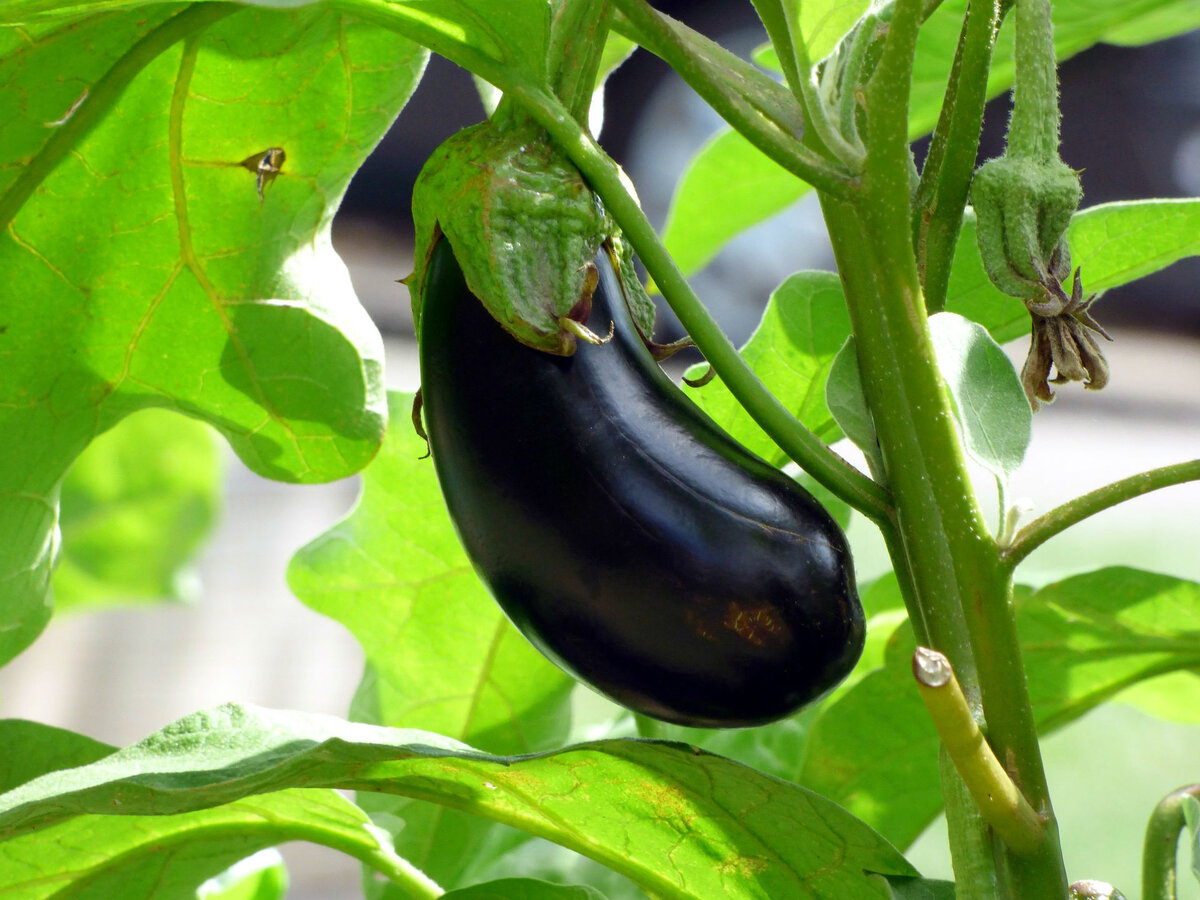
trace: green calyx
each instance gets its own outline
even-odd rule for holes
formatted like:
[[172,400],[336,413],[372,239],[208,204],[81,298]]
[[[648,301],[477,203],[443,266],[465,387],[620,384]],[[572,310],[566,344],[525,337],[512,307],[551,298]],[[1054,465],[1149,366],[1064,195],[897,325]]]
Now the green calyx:
[[1065,258],[1069,269],[1069,254],[1063,237],[1082,196],[1078,173],[1056,158],[1048,162],[1010,155],[988,161],[975,173],[971,188],[971,199],[977,218],[977,234],[981,257],[990,280],[1005,293],[1024,299],[1038,299],[1044,291],[1043,276],[1052,269],[1051,257]]
[[414,189],[413,211],[416,230],[416,268],[410,280],[414,319],[419,334],[426,262],[437,240],[448,239],[470,288],[497,321],[521,343],[559,356],[573,354],[579,331],[564,322],[586,323],[595,282],[594,258],[605,242],[611,242],[635,285],[626,284],[636,322],[648,336],[653,324],[653,305],[633,274],[631,253],[616,234],[614,225],[578,171],[535,123],[521,115],[507,112],[503,104],[492,119],[454,134],[433,153],[421,171]]

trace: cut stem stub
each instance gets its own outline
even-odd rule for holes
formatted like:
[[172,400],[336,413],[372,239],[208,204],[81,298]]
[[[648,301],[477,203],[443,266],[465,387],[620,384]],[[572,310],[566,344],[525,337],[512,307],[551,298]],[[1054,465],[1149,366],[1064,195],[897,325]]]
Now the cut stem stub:
[[947,753],[979,808],[984,819],[1012,851],[1021,854],[1033,853],[1045,838],[1045,821],[1032,807],[992,751],[972,713],[949,661],[941,652],[919,646],[913,656],[913,672],[923,699]]

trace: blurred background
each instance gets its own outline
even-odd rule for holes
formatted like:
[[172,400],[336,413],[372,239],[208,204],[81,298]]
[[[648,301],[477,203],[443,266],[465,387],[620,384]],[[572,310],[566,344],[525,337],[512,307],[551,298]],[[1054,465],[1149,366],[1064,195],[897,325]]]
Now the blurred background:
[[[287,590],[283,575],[291,554],[342,516],[355,500],[357,480],[316,487],[283,486],[251,475],[227,451],[224,507],[219,527],[199,558],[193,602],[59,616],[31,649],[0,673],[3,715],[37,719],[123,746],[180,716],[228,700],[344,715],[360,675],[362,654],[347,631],[303,607]],[[1069,386],[1035,420],[1034,443],[1013,490],[1042,510],[1126,474],[1200,455],[1200,259],[1192,259],[1104,297],[1094,312],[1117,339],[1106,351],[1114,374],[1109,388],[1094,395]],[[1127,198],[1200,196],[1200,32],[1144,48],[1097,47],[1062,66],[1063,158],[1082,171],[1086,205]],[[1135,900],[1142,827],[1154,801],[1183,782],[1200,780],[1200,697],[1194,718],[1167,722],[1130,703],[1108,706],[1049,737],[1045,752],[1072,877],[1113,881]],[[354,180],[334,228],[334,243],[350,268],[357,292],[386,337],[389,388],[411,390],[418,384],[408,297],[396,280],[411,271],[410,187],[424,160],[445,137],[484,114],[470,76],[436,57],[408,108]],[[629,173],[653,222],[662,226],[679,172],[721,122],[662,63],[640,51],[610,79],[602,143]],[[1200,488],[1194,485],[1153,494],[1087,522],[1035,553],[1018,575],[1028,584],[1119,562],[1200,580]],[[750,335],[770,291],[792,270],[833,267],[819,216],[810,198],[733,242],[693,283],[738,343]],[[660,2],[656,5],[745,56],[765,38],[750,5],[742,0]],[[296,900],[358,896],[358,864],[330,850],[286,848]],[[949,877],[943,830],[936,824],[910,854],[927,875]],[[851,528],[856,558],[864,582],[886,566],[874,534],[860,523]],[[988,108],[983,156],[1000,154],[1009,103],[1003,97]],[[1024,340],[1010,348],[1018,365],[1025,355]],[[1200,897],[1193,880],[1180,896]]]

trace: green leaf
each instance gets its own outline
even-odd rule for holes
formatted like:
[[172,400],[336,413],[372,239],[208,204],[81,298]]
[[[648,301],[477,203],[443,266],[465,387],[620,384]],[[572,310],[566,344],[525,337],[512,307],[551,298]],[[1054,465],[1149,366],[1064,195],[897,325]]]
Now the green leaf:
[[[787,208],[809,190],[808,186],[773,162],[736,133],[725,129],[703,146],[692,159],[676,187],[662,238],[685,274],[691,274],[709,263],[727,242],[746,229]],[[1060,61],[1100,42],[1142,44],[1185,32],[1200,24],[1200,16],[1191,0],[1054,0],[1055,43]],[[910,135],[914,140],[930,132],[936,124],[966,6],[966,0],[945,0],[920,29],[914,63],[910,110]],[[998,96],[1012,85],[1011,25],[1002,29],[989,79],[988,97]],[[840,4],[824,2],[815,6],[847,12],[857,3]]]
[[239,861],[223,872],[200,885],[196,892],[196,900],[282,900],[287,891],[289,879],[283,858],[275,848],[267,848]]
[[513,825],[583,853],[626,875],[654,895],[669,898],[827,898],[839,900],[887,896],[865,873],[917,875],[896,850],[832,803],[803,789],[684,745],[639,741],[601,741],[525,757],[490,757],[440,735],[343,722],[330,717],[230,705],[188,716],[137,744],[91,765],[42,777],[0,797],[0,838],[11,840],[110,809],[115,798],[128,816],[173,814],[201,809],[218,816],[227,808],[213,804],[263,803],[261,795],[300,787],[388,791],[451,806]]
[[930,317],[929,324],[939,368],[952,397],[967,453],[1004,483],[1021,464],[1032,436],[1032,410],[1012,363],[983,326],[953,313],[943,312]]
[[786,209],[811,190],[810,186],[769,158],[736,132],[726,129],[719,132],[702,146],[689,163],[676,186],[662,235],[664,244],[684,274],[692,274],[707,265],[726,243],[741,232]]
[[[833,273],[809,271],[792,274],[772,294],[759,324],[740,353],[764,383],[806,427],[828,442],[841,436],[826,404],[824,384],[831,363],[851,330],[839,279]],[[688,394],[709,416],[749,449],[776,465],[782,465],[788,457],[759,428],[718,379],[701,388],[688,390]],[[692,376],[702,370],[692,369]]]
[[[209,879],[258,850],[286,840],[313,840],[353,854],[389,870],[396,864],[389,846],[382,845],[362,812],[332,790],[287,791],[236,802],[214,810],[200,810],[176,816],[78,816],[0,842],[0,894],[19,896],[24,900],[68,896],[161,898],[186,896]],[[45,775],[44,781],[72,777],[66,773],[109,757],[115,749],[81,735],[33,722],[0,720],[0,745],[12,751],[4,754],[0,788],[7,791]],[[249,873],[235,866],[232,874],[211,884],[213,892],[238,882]],[[201,893],[206,897],[264,900],[276,895],[244,893]],[[258,880],[263,886],[279,882],[279,872]]]
[[0,792],[5,792],[45,774],[95,762],[114,752],[115,748],[80,734],[35,722],[13,719],[0,720],[0,748],[20,748],[21,752],[7,752],[0,756]]
[[[1086,292],[1102,292],[1136,280],[1187,257],[1200,255],[1200,199],[1114,202],[1090,207],[1075,214],[1067,234],[1073,265],[1079,267]],[[997,290],[987,277],[977,248],[974,216],[969,211],[963,223],[949,280],[947,309],[983,324],[997,341],[1004,343],[1029,332],[1029,317],[1020,301]],[[1093,310],[1103,319],[1103,302]]]
[[[0,118],[8,124],[0,158],[0,260],[6,276],[0,292],[0,349],[6,376],[0,386],[0,432],[15,437],[0,448],[0,662],[7,661],[34,639],[50,615],[46,592],[54,555],[59,481],[87,442],[134,410],[169,407],[214,424],[251,468],[272,478],[309,483],[343,477],[361,468],[376,452],[384,424],[381,342],[329,241],[329,222],[352,174],[404,104],[423,70],[425,52],[395,35],[315,6],[287,13],[205,3],[93,15],[64,28],[54,23],[0,31],[0,66],[8,89],[0,93]],[[281,173],[258,195],[255,173],[242,166],[274,146],[287,152]]]
[[52,580],[57,610],[138,602],[190,599],[194,591],[190,563],[215,523],[221,498],[223,467],[214,432],[203,423],[161,410],[148,410],[129,417],[93,441],[75,461],[62,485],[60,523],[63,549]]
[[[539,84],[545,80],[550,14],[549,0],[508,0],[500,5],[488,0],[405,0],[383,5],[364,0],[341,0],[326,6],[343,14],[378,23],[424,45],[455,62],[486,77],[500,69],[512,69]],[[0,10],[0,25],[53,21],[134,8],[138,14],[159,4],[161,0],[7,0]],[[301,4],[298,0],[254,0],[254,6],[288,12]]]
[[196,808],[176,815],[77,815],[0,841],[0,891],[29,900],[62,896],[135,897],[139,900],[164,900],[186,896],[251,853],[288,841],[302,840],[331,846],[386,872],[401,866],[387,839],[357,807],[333,790],[286,790],[237,800],[209,809]]
[[826,381],[826,403],[831,415],[842,432],[882,471],[882,463],[876,432],[863,390],[855,340],[852,336],[847,338],[831,364]]
[[451,891],[443,895],[443,900],[604,900],[603,895],[590,887],[575,885],[562,885],[530,878],[506,878]]
[[[546,660],[513,628],[474,573],[446,511],[432,461],[411,422],[412,394],[391,394],[389,431],[379,455],[364,474],[361,498],[347,518],[298,552],[289,569],[289,584],[302,602],[346,625],[363,647],[368,665],[353,706],[354,718],[374,723],[434,731],[501,755],[527,753],[560,745],[569,732],[572,679]],[[398,852],[446,887],[464,882],[523,838],[476,818],[403,798],[362,796],[361,803],[382,824],[395,826]]]
[[[1131,685],[1170,672],[1194,670],[1200,665],[1200,584],[1133,569],[1115,567],[1073,577],[1033,592],[1018,589],[1015,601],[1031,700],[1039,731],[1047,732],[1068,723]],[[941,804],[937,759],[938,740],[911,679],[911,655],[915,644],[907,625],[890,638],[885,665],[823,709],[809,736],[800,782],[835,801],[902,847],[907,846],[939,812]],[[862,741],[864,732],[873,735],[872,741]]]

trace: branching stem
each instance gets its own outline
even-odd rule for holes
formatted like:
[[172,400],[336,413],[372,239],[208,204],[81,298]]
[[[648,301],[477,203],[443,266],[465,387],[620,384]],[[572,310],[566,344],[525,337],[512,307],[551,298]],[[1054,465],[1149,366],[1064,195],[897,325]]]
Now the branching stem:
[[1065,503],[1035,520],[1020,530],[1003,554],[1004,561],[1012,569],[1039,546],[1068,528],[1089,517],[1125,501],[1159,489],[1200,479],[1200,459],[1165,466],[1133,475],[1097,489]]

